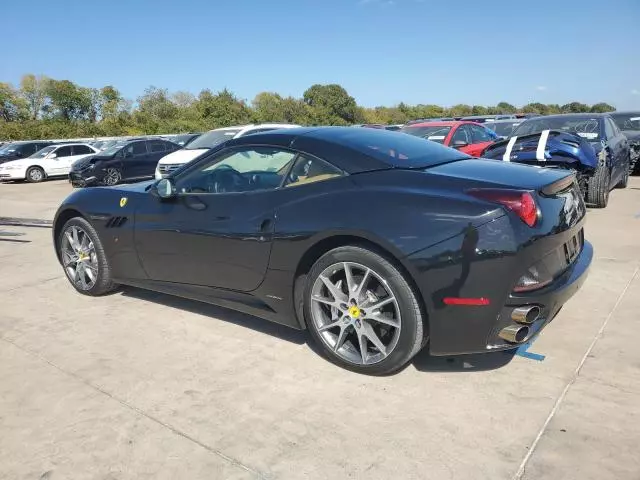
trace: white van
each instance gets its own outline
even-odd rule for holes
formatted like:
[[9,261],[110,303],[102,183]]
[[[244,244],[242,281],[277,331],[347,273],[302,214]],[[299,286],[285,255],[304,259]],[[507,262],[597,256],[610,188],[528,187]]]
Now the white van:
[[220,128],[208,132],[195,139],[184,148],[171,153],[162,158],[158,163],[155,173],[155,178],[160,179],[214,147],[228,140],[251,134],[279,129],[300,127],[299,125],[289,124],[266,123],[264,124],[253,124]]

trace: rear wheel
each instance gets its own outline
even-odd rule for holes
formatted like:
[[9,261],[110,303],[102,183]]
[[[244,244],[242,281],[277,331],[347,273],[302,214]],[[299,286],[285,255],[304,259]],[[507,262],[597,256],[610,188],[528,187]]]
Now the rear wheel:
[[42,182],[45,178],[45,174],[42,168],[38,167],[30,167],[26,173],[26,180],[31,183],[37,183]]
[[83,218],[75,217],[66,222],[61,231],[58,241],[59,254],[66,276],[75,289],[80,293],[91,296],[96,296],[104,294],[115,289],[117,285],[112,282],[111,271],[102,245],[97,233],[91,224]]
[[304,297],[305,318],[311,335],[326,357],[337,365],[357,372],[375,375],[389,374],[403,367],[423,346],[426,338],[425,323],[417,296],[401,271],[384,257],[368,249],[354,246],[343,246],[327,252],[313,266],[307,280]]
[[588,180],[588,197],[587,202],[598,208],[604,208],[607,206],[609,197],[609,187],[611,175],[608,167],[603,163],[598,166],[594,175]]

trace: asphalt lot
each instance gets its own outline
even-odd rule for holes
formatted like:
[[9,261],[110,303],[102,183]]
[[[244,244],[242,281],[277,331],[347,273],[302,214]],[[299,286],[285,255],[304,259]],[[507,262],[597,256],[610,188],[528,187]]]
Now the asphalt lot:
[[[407,369],[392,377],[370,378],[339,369],[322,359],[307,344],[305,334],[220,308],[133,289],[96,299],[79,296],[67,282],[53,254],[50,228],[38,226],[6,226],[7,218],[0,218],[0,479],[234,479],[238,478],[319,479],[357,478],[378,479],[640,479],[640,314],[640,178],[635,177],[626,190],[614,190],[607,210],[590,210],[585,234],[595,247],[595,259],[587,283],[529,349],[544,359],[499,353],[455,358],[432,358],[423,351]],[[66,181],[53,181],[42,184],[0,184],[0,217],[51,220],[60,201],[72,190]]]

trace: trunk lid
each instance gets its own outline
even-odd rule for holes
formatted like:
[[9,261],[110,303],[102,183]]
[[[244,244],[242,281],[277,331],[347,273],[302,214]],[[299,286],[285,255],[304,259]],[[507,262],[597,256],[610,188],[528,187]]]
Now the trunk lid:
[[469,181],[474,187],[483,186],[478,184],[484,184],[488,187],[521,189],[538,191],[567,177],[571,177],[572,173],[568,170],[544,168],[486,159],[466,160],[448,163],[428,168],[426,172],[432,175],[440,175]]

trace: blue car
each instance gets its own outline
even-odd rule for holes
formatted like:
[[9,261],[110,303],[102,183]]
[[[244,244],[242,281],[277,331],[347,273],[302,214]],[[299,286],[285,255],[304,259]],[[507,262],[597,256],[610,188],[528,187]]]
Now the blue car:
[[529,118],[516,127],[509,138],[495,143],[486,148],[482,157],[527,164],[542,167],[562,168],[574,170],[586,203],[602,209],[607,205],[610,191],[614,188],[625,188],[628,182],[630,159],[630,149],[628,141],[608,114],[564,114]]

